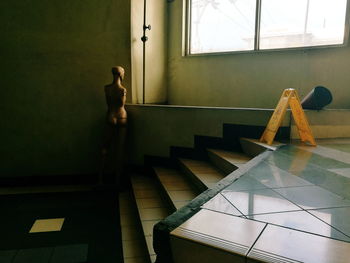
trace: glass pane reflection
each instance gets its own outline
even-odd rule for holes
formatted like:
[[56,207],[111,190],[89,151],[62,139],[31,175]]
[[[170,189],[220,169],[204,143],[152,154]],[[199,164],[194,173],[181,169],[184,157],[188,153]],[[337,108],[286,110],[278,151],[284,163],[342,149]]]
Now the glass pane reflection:
[[255,20],[256,0],[191,0],[191,23],[190,28],[191,32],[190,49],[191,54],[215,52],[250,50],[254,49]]
[[326,45],[342,44],[344,40],[345,21],[347,0],[270,0],[262,1],[261,19],[260,42],[260,49],[287,48],[296,47]]

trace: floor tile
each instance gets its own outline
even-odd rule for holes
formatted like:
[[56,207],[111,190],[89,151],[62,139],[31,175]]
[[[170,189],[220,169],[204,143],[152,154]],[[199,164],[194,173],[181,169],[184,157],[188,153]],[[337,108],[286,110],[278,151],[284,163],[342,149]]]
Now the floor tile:
[[350,178],[350,168],[339,168],[337,169],[328,169],[328,170],[337,174],[345,177]]
[[122,226],[121,229],[122,236],[122,240],[133,240],[142,239],[143,237],[142,230],[140,230],[138,226],[134,225],[136,226]]
[[[321,146],[312,147],[306,146],[298,146],[296,147],[291,145],[286,147],[281,148],[278,152],[289,156],[291,160],[302,160],[308,159],[308,164],[312,164],[324,168],[345,168],[349,167],[350,161],[350,154],[338,151],[325,148]],[[343,159],[344,155],[349,155],[349,158]],[[330,151],[332,153],[330,156]]]
[[[304,170],[308,165],[308,160],[306,156],[306,158],[294,159],[290,158],[286,155],[278,153],[279,152],[274,152],[273,154],[267,157],[265,161],[281,169],[289,172],[293,171],[294,172],[300,172]],[[311,152],[310,155],[308,158],[312,157],[311,156]]]
[[218,149],[210,149],[210,151],[225,159],[233,164],[244,163],[248,162],[251,158],[243,153],[227,151]]
[[173,203],[175,207],[177,210],[185,206],[186,205],[190,202],[191,202],[191,200],[188,200],[184,201],[173,201]]
[[30,230],[29,233],[49,232],[57,231],[61,231],[65,218],[55,218],[53,219],[39,219],[35,221]]
[[154,167],[152,168],[156,171],[158,175],[163,176],[161,175],[174,174],[178,174],[178,171],[176,170],[163,167]]
[[135,208],[134,198],[132,192],[122,192],[120,193],[119,194],[119,199],[120,213],[129,213],[131,210]]
[[134,201],[134,198],[131,197],[131,192],[129,198],[130,199],[120,199],[119,197],[119,209],[121,214],[128,214],[133,213],[138,210],[135,209],[137,209]]
[[160,221],[158,220],[151,220],[149,221],[142,221],[141,224],[142,222],[143,231],[145,236],[152,236],[153,234],[153,229],[154,225],[158,223]]
[[328,144],[322,144],[323,147],[328,148],[334,149],[342,152],[349,153],[350,153],[350,148],[349,144],[330,144],[326,143]]
[[272,225],[268,225],[261,235],[248,255],[248,258],[256,259],[259,262],[297,262],[320,263],[346,263],[350,257],[350,243],[336,240],[299,231],[289,229]]
[[270,188],[288,187],[312,185],[311,183],[298,177],[287,172],[277,167],[267,163],[263,162],[255,167],[249,170],[247,174],[251,177],[257,180],[264,185]]
[[246,164],[247,163],[235,163],[234,165],[238,168],[244,167]]
[[290,171],[294,174],[299,177],[308,181],[313,184],[346,198],[350,198],[350,193],[348,190],[350,186],[350,178],[348,178],[325,169],[323,169],[316,167],[307,167],[301,171]]
[[195,176],[199,178],[202,181],[214,183],[219,182],[220,180],[224,178],[225,177],[221,174],[216,172],[215,173],[199,172],[195,172]]
[[169,191],[168,193],[171,199],[171,200],[176,201],[185,201],[194,199],[197,195],[192,191],[188,190],[183,190],[185,191]]
[[128,258],[124,258],[124,263],[149,263],[149,261],[148,256],[143,256],[145,257],[136,257]]
[[149,254],[151,255],[155,255],[155,253],[153,247],[153,236],[147,236],[146,238],[146,242]]
[[317,218],[308,213],[304,211],[294,211],[290,212],[277,213],[269,214],[265,214],[248,216],[248,218],[264,222],[278,225],[294,229],[312,233],[337,239],[342,240],[349,242],[350,238],[343,234]]
[[120,214],[120,223],[122,227],[125,226],[132,226],[137,224],[138,223],[137,219],[138,217],[137,212],[133,213],[125,214]]
[[268,189],[262,189],[258,190],[236,191],[227,191],[222,193],[237,209],[245,215],[249,215],[265,213],[282,212],[287,211],[291,211],[302,210],[300,208],[276,193],[272,190]]
[[[234,253],[239,249],[239,254],[244,255],[248,250],[262,231],[266,224],[255,221],[245,219],[234,216],[203,209],[171,232],[171,235],[178,238],[182,238],[202,243],[206,241],[210,242],[216,240],[219,242],[215,242],[216,246],[220,246],[220,244],[225,244],[225,250]],[[232,243],[232,246],[228,245]]]
[[162,182],[163,186],[168,190],[192,190],[191,184],[185,181],[172,181],[174,182],[164,181],[166,182]]
[[177,173],[167,174],[164,175],[158,174],[157,175],[162,183],[167,182],[171,183],[172,182],[185,182],[186,180],[181,176],[180,176],[178,172]]
[[19,250],[16,255],[13,261],[13,263],[29,263],[33,262],[38,263],[48,263],[53,253],[54,249],[54,247],[45,247],[43,248],[23,249]]
[[168,216],[169,214],[166,208],[148,208],[146,209],[140,209],[139,211],[141,220],[161,220]]
[[202,207],[203,208],[211,210],[218,212],[224,213],[228,214],[241,216],[242,214],[228,201],[227,200],[223,195],[219,194],[218,194],[209,201],[205,203]]
[[213,182],[203,181],[204,185],[209,189],[212,189],[214,187],[216,187],[214,186],[218,183],[217,182]]
[[133,214],[137,213],[137,209],[135,203],[130,201],[131,202],[127,201],[119,201],[119,208],[120,214]]
[[156,257],[158,256],[154,255],[150,255],[151,262],[154,263],[156,262]]
[[145,248],[145,244],[144,240],[133,240],[129,241],[124,241],[122,242],[123,248],[123,254],[124,258],[128,258],[139,257],[148,256],[148,253],[146,249]]
[[158,187],[155,183],[156,182],[150,181],[146,181],[148,182],[138,183],[133,185],[133,189],[136,190],[146,190],[157,191]]
[[12,261],[14,258],[17,252],[17,250],[3,250],[1,251],[0,252],[0,262],[3,263],[12,263]]
[[12,187],[1,187],[0,190],[0,195],[7,195],[28,194],[34,194],[39,193],[37,194],[48,193],[56,193],[61,192],[59,193],[67,192],[65,193],[74,192],[85,192],[90,191],[95,189],[92,185],[65,185],[63,186],[32,186],[16,187],[10,186]]
[[153,190],[143,189],[137,189],[139,190],[134,190],[134,194],[136,199],[141,198],[158,198],[159,196],[158,192]]
[[346,206],[350,206],[350,200],[343,199],[339,196],[321,188],[317,186],[307,186],[303,187],[281,188],[274,190],[289,200],[305,209],[330,208],[335,207]]
[[[89,251],[87,261],[92,262],[107,262],[106,258],[114,262],[118,262],[122,259],[121,240],[121,236],[119,227],[118,202],[118,192],[106,190],[104,191],[93,191],[89,192],[37,194],[10,196],[8,197],[2,196],[0,202],[2,204],[4,201],[9,204],[8,208],[2,205],[2,215],[0,218],[2,229],[0,229],[2,238],[0,242],[1,250],[5,250],[21,249],[16,259],[17,262],[23,261],[27,263],[38,262],[45,258],[46,249],[38,251],[33,248],[45,248],[47,245],[53,248],[58,246],[78,244],[89,244]],[[50,232],[28,233],[36,219],[54,219],[65,218],[61,231]],[[51,249],[51,259],[54,251]],[[73,249],[76,253],[78,248]],[[70,250],[66,247],[65,251]]]
[[180,158],[181,162],[189,166],[190,167],[208,167],[208,164],[205,162],[198,160],[188,159]]
[[136,201],[138,208],[151,208],[164,207],[163,201],[159,198],[137,198]]
[[219,171],[212,167],[190,167],[190,169],[193,173],[204,174],[222,174]]
[[157,185],[156,185],[154,180],[150,177],[131,177],[131,179],[133,183],[133,189],[138,190],[155,190],[157,189]]
[[240,191],[251,190],[264,189],[268,188],[267,186],[262,184],[257,180],[253,178],[246,174],[245,174],[239,178],[235,181],[229,186],[223,190],[223,192],[230,191]]
[[345,234],[349,236],[350,236],[350,220],[349,222],[350,214],[350,207],[345,207],[343,208],[319,209],[320,210],[308,210],[308,212],[319,218],[328,224],[343,232]]
[[[347,164],[347,167],[349,167],[350,161],[350,153],[345,151],[341,151],[336,149],[332,149],[330,148],[319,145],[316,147],[312,147],[298,146],[298,148],[300,148],[306,151],[310,151],[316,155],[321,156],[326,159],[329,159],[326,161],[320,165],[328,165],[328,168],[343,168],[343,166]],[[346,148],[346,146],[345,145],[344,149],[349,149],[350,147],[348,143]],[[328,161],[329,160],[333,160],[333,164],[332,162],[328,162]],[[335,164],[338,163],[337,165],[332,165]]]
[[76,245],[59,246],[55,247],[50,263],[70,263],[85,262],[87,261],[88,249],[88,245],[86,244],[74,244]]
[[346,138],[347,137],[343,138],[321,138],[317,139],[318,144],[320,145],[324,145],[326,146],[330,144],[346,144],[350,145],[350,138]]
[[150,182],[152,179],[152,178],[148,176],[136,175],[135,176],[131,176],[131,180],[133,183],[140,184],[146,183],[146,184]]

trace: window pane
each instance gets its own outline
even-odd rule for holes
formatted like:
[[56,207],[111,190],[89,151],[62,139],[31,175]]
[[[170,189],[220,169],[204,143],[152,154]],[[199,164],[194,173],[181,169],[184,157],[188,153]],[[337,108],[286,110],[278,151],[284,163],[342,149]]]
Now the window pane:
[[190,53],[193,54],[199,53],[220,52],[231,51],[250,50],[254,50],[255,18],[256,0],[192,0],[191,3],[190,46]]
[[342,44],[344,39],[345,20],[346,12],[346,6],[347,0],[262,0],[260,35],[260,49],[282,48],[325,45]]

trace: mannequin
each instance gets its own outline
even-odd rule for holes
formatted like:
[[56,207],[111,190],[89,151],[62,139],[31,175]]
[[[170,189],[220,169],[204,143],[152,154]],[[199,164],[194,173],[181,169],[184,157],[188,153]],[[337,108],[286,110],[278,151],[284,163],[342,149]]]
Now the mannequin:
[[111,84],[105,86],[104,88],[107,106],[106,126],[105,131],[105,136],[102,151],[102,165],[99,178],[99,183],[103,185],[103,171],[105,167],[105,163],[107,159],[108,154],[112,164],[112,169],[115,175],[115,182],[118,188],[119,187],[121,174],[122,174],[123,164],[124,147],[127,127],[127,113],[124,107],[126,100],[127,90],[121,85],[124,78],[125,70],[120,66],[112,67],[113,81]]

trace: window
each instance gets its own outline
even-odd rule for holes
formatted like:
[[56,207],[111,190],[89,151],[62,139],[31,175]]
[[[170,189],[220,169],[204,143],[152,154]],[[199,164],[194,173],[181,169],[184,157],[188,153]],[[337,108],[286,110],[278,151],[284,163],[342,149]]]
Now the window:
[[188,0],[188,38],[187,53],[192,54],[260,50],[291,48],[320,46],[341,45],[345,44],[345,28],[347,11],[347,0]]

